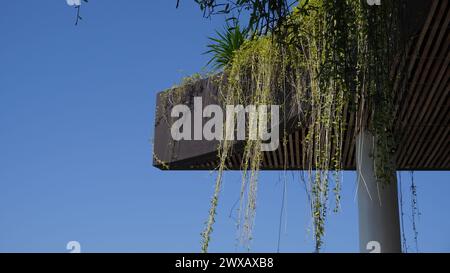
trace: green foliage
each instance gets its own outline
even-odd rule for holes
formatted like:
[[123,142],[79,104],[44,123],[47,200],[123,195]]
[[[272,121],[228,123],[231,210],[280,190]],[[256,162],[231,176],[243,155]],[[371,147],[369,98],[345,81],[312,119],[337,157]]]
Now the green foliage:
[[416,251],[419,252],[418,243],[418,234],[417,225],[416,221],[417,221],[421,214],[418,208],[417,193],[417,187],[414,180],[414,173],[415,172],[411,171],[411,184],[410,188],[411,194],[411,208],[412,228],[413,232]]
[[[290,12],[290,8],[301,2],[307,3],[309,0],[195,0],[195,1],[203,12],[205,17],[208,17],[215,14],[223,14],[232,15],[228,19],[233,19],[239,16],[242,12],[246,12],[249,18],[247,28],[252,30],[255,34],[266,34],[276,30],[277,26],[286,19]],[[177,0],[177,7],[181,1]]]
[[[246,41],[242,45],[224,65],[224,74],[227,80],[220,88],[226,104],[280,105],[285,109],[299,109],[299,127],[304,128],[306,136],[302,144],[303,169],[307,170],[307,181],[317,252],[322,246],[332,181],[334,183],[335,207],[334,211],[338,211],[340,198],[340,173],[342,162],[342,149],[347,123],[347,109],[354,111],[355,134],[362,130],[370,130],[376,137],[374,156],[376,176],[380,183],[389,183],[393,178],[395,163],[393,159],[396,143],[393,125],[395,109],[392,87],[388,72],[398,43],[397,0],[384,1],[382,6],[370,7],[363,1],[345,0],[339,1],[311,0],[301,2],[278,26],[279,31],[274,31],[268,36],[262,36]],[[263,157],[258,141],[247,140],[241,164],[243,170],[238,223],[243,243],[249,244],[255,216],[258,172]],[[210,239],[225,163],[231,147],[227,141],[223,141],[219,150],[219,171],[209,219],[203,237],[202,251],[206,252]]]
[[210,37],[209,39],[212,43],[207,46],[210,49],[204,54],[212,54],[212,57],[206,65],[212,65],[213,69],[222,69],[231,64],[231,62],[235,53],[241,46],[244,42],[247,36],[248,32],[246,29],[241,29],[239,25],[235,24],[232,26],[227,24],[223,31],[223,32],[216,31],[217,37]]
[[207,77],[207,74],[206,76],[200,73],[195,73],[189,76],[183,77],[181,81],[181,86],[184,86],[193,84],[198,81]]

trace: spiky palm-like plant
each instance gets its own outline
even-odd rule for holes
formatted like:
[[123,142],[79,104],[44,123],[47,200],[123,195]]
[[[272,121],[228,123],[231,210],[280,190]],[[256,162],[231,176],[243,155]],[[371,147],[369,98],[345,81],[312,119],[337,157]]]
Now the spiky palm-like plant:
[[216,31],[217,37],[209,37],[209,39],[212,43],[206,46],[210,49],[204,53],[207,54],[212,54],[212,58],[208,61],[207,66],[211,65],[214,70],[218,70],[222,69],[231,64],[235,52],[239,49],[246,39],[248,33],[247,29],[242,29],[238,24],[230,25],[227,24],[222,32]]

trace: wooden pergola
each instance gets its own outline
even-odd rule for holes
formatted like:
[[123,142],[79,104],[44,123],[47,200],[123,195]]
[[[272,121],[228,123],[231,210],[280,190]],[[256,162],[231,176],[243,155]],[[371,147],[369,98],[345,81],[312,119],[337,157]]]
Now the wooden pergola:
[[[395,116],[396,127],[401,134],[399,145],[396,155],[397,170],[450,170],[450,139],[449,135],[450,101],[449,72],[450,52],[450,35],[449,31],[450,9],[449,0],[409,0],[404,10],[405,14],[401,32],[406,36],[406,62],[397,60],[393,63],[390,71],[394,84],[395,99],[398,106]],[[163,170],[212,170],[218,166],[217,150],[219,141],[175,141],[171,138],[170,129],[171,124],[170,111],[165,104],[174,94],[184,102],[189,102],[196,96],[202,96],[204,104],[218,104],[218,88],[215,80],[204,79],[185,87],[182,91],[176,89],[158,93],[154,141],[154,166]],[[288,132],[286,145],[281,145],[276,151],[266,152],[260,170],[302,170],[306,165],[302,153],[303,149],[302,144],[307,133],[304,128],[294,126],[296,117],[291,115],[283,128]],[[373,223],[375,216],[369,219],[363,214],[370,210],[370,215],[380,214],[377,224],[385,218],[391,222],[398,217],[397,190],[387,189],[385,204],[391,203],[391,211],[386,213],[386,206],[382,209],[373,207],[368,199],[363,197],[359,200],[360,212],[360,233],[365,233],[366,226]],[[357,142],[359,133],[355,131],[354,111],[346,110],[348,123],[345,140],[342,149],[342,169],[347,170],[357,170],[361,176],[365,166],[359,166],[356,155],[358,148]],[[233,144],[233,152],[227,162],[227,169],[239,170],[241,166],[243,144],[236,140]],[[394,227],[394,235],[385,232],[390,240],[397,240],[397,227]],[[400,79],[396,76],[399,70],[406,71],[405,78]],[[396,243],[385,251],[399,251]],[[378,235],[381,231],[370,231],[370,236]],[[406,88],[399,88],[400,82],[406,82]],[[373,171],[368,170],[367,176],[373,176]],[[361,247],[363,252],[367,239]],[[360,150],[364,154],[369,154],[364,151]],[[370,161],[367,155],[365,160]],[[360,139],[365,140],[363,135]]]

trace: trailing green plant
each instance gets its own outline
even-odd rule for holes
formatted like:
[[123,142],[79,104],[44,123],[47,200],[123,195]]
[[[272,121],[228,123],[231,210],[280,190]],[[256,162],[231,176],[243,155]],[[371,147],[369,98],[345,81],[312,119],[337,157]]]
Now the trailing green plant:
[[407,253],[408,252],[408,248],[405,230],[405,223],[404,218],[405,214],[404,211],[403,192],[402,180],[401,176],[401,172],[399,172],[398,175],[398,183],[399,195],[400,215],[401,234],[402,238],[402,249],[404,253]]
[[[410,171],[411,184],[409,188],[410,190],[409,194],[410,194],[411,217],[410,218],[411,222],[411,226],[416,252],[419,252],[418,243],[418,236],[417,221],[421,214],[418,207],[417,192],[417,186],[415,182],[414,175],[414,171]],[[399,191],[399,198],[400,210],[401,218],[400,216],[402,242],[403,252],[407,253],[409,248],[407,242],[404,217],[405,215],[404,211],[403,192],[401,172],[398,173]]]
[[[384,1],[382,6],[370,7],[363,1],[345,0],[339,1],[312,0],[301,2],[283,22],[277,31],[265,36],[256,37],[243,43],[224,68],[223,79],[220,89],[225,104],[262,105],[280,104],[285,117],[287,109],[297,109],[298,126],[303,128],[306,134],[302,144],[303,169],[307,171],[307,185],[309,192],[316,251],[322,248],[326,219],[329,209],[329,192],[333,191],[335,198],[334,212],[339,210],[340,194],[340,171],[342,167],[342,149],[347,121],[347,110],[354,111],[355,134],[363,130],[369,130],[375,135],[374,168],[379,183],[389,183],[394,177],[395,163],[393,159],[396,143],[393,125],[395,106],[390,78],[388,72],[398,45],[397,1]],[[242,244],[249,245],[254,224],[258,183],[258,173],[263,157],[259,140],[246,140],[241,166],[243,170],[238,221]],[[220,146],[218,173],[210,214],[203,234],[202,251],[207,251],[215,218],[218,199],[227,158],[232,147],[228,141],[222,141]]]
[[[359,62],[358,66],[360,71],[358,82],[360,89],[360,116],[359,123],[360,127],[369,129],[375,137],[374,165],[375,175],[380,183],[388,183],[395,178],[395,164],[394,157],[397,147],[396,131],[394,127],[394,113],[396,108],[393,89],[393,81],[389,74],[396,53],[399,52],[400,41],[399,24],[399,11],[402,1],[383,1],[382,5],[376,8],[371,8],[361,9],[361,22],[358,33],[360,34],[359,43],[358,47],[362,49],[359,58]],[[370,113],[366,123],[362,114],[364,109],[370,109]],[[405,56],[397,56],[401,58]]]
[[411,209],[412,227],[414,239],[415,246],[416,248],[416,252],[419,252],[418,243],[418,233],[416,220],[420,217],[420,212],[418,208],[417,195],[417,187],[414,180],[414,173],[415,172],[411,171],[411,184],[410,188],[411,198]]

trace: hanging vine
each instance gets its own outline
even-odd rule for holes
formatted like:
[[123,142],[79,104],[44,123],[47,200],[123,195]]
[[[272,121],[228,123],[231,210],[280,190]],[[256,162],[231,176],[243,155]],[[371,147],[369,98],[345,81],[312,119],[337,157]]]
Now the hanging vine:
[[417,187],[414,180],[414,172],[412,171],[410,172],[411,176],[411,184],[410,188],[411,200],[411,211],[412,225],[414,240],[416,251],[419,252],[418,243],[418,234],[417,225],[416,221],[420,215],[419,208],[418,210],[417,195]]
[[[313,220],[316,251],[322,248],[326,219],[329,209],[329,192],[333,191],[335,199],[334,211],[339,211],[340,193],[340,172],[342,168],[342,148],[347,121],[346,109],[356,112],[356,132],[369,129],[376,137],[374,156],[376,176],[380,183],[389,183],[393,178],[395,167],[393,159],[396,143],[393,125],[394,99],[388,71],[399,42],[395,38],[398,31],[397,12],[397,1],[384,1],[382,6],[370,7],[363,1],[346,0],[340,1],[310,0],[299,3],[285,21],[278,27],[278,31],[246,41],[233,55],[232,61],[225,67],[220,91],[224,105],[280,105],[285,116],[287,109],[295,109],[299,127],[304,128],[307,134],[301,144],[304,148],[302,154],[303,169],[308,171],[307,179]],[[263,153],[260,148],[261,140],[246,140],[241,165],[243,171],[238,218],[238,226],[241,236],[241,244],[249,245],[254,224],[258,183],[258,172],[263,159]],[[222,141],[219,148],[219,163],[214,195],[205,229],[202,234],[202,251],[207,252],[214,223],[220,190],[227,159],[232,147],[228,141]]]
[[405,224],[404,217],[405,213],[404,212],[403,193],[402,183],[401,172],[398,173],[398,177],[399,187],[398,185],[399,190],[399,194],[400,214],[400,218],[401,230],[402,242],[403,252],[406,253],[408,252],[408,248],[405,230]]

